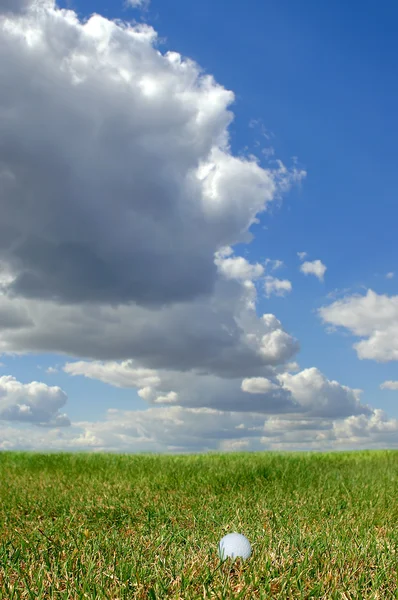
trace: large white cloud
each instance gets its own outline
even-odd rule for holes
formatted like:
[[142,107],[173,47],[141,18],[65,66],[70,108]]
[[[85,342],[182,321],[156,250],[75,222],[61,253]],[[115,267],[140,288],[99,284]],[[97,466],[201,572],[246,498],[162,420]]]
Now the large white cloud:
[[295,374],[282,373],[277,376],[279,381],[290,390],[294,398],[314,416],[333,418],[340,418],[352,415],[363,414],[368,415],[372,414],[372,409],[367,405],[361,404],[360,400],[361,390],[349,388],[334,380],[328,380],[317,368],[309,368]]
[[201,71],[198,65],[172,51],[162,55],[156,47],[156,32],[147,25],[127,26],[96,15],[81,23],[74,11],[58,10],[46,1],[20,14],[8,13],[0,19],[0,183],[0,257],[14,273],[15,278],[6,288],[17,296],[52,299],[69,303],[87,301],[121,303],[131,301],[147,306],[160,306],[172,302],[192,299],[212,291],[218,274],[213,254],[223,246],[250,239],[247,231],[257,215],[294,181],[305,174],[279,164],[274,170],[262,168],[254,159],[235,158],[229,150],[228,127],[234,115],[228,110],[235,96]]
[[249,228],[263,209],[305,173],[278,164],[274,170],[262,168],[255,160],[233,157],[228,146],[228,126],[234,116],[228,109],[234,97],[194,63],[173,52],[162,55],[156,48],[156,32],[146,25],[128,26],[95,15],[82,23],[74,12],[55,8],[53,2],[23,3],[27,11],[0,16],[1,85],[0,92],[0,327],[2,331],[0,352],[57,352],[79,357],[103,360],[127,360],[139,357],[145,368],[198,369],[224,375],[253,376],[257,368],[290,360],[299,345],[272,316],[258,320],[255,310],[256,290],[252,280],[261,276],[264,268],[232,255],[231,243],[250,240]]
[[64,407],[67,401],[67,395],[57,386],[50,387],[43,383],[35,381],[25,384],[21,383],[11,376],[2,376],[0,379],[0,420],[27,422],[48,426],[58,427],[71,425],[69,419],[64,413],[59,413],[59,410]]
[[398,360],[398,296],[390,296],[377,293],[370,289],[363,295],[350,295],[318,310],[323,321],[337,327],[343,327],[349,330],[355,336],[365,338],[353,345],[360,359],[372,359],[378,362],[386,362]]

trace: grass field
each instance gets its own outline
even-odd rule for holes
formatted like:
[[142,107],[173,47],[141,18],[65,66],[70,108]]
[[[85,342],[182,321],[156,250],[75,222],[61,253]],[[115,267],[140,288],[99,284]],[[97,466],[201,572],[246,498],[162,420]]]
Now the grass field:
[[[335,453],[250,453],[171,456],[148,455],[0,453],[0,598],[56,599],[199,599],[204,598],[285,599],[314,598],[337,599],[397,599],[398,539],[398,450]],[[227,532],[242,532],[252,542],[253,554],[247,561],[231,560],[221,563],[217,553],[218,542]]]

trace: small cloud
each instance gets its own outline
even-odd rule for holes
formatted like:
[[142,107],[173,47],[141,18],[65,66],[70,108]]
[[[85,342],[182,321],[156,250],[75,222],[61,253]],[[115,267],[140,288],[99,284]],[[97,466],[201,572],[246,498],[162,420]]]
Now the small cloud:
[[279,259],[274,260],[267,258],[264,263],[267,268],[269,266],[272,271],[276,270],[284,266],[284,264],[282,260],[277,260]]
[[51,366],[47,368],[46,371],[49,374],[58,373],[58,369],[55,367],[51,367]]
[[162,395],[162,394],[159,395],[154,398],[154,402],[158,404],[164,404],[162,403],[168,404],[172,404],[177,402],[178,400],[178,395],[175,391],[171,391],[167,393]]
[[220,273],[227,279],[234,279],[241,281],[257,279],[263,275],[264,270],[263,266],[258,263],[252,264],[244,258],[240,256],[232,256],[231,249],[230,247],[226,247],[215,253],[215,263],[217,266]]
[[345,288],[339,289],[341,288],[336,288],[330,292],[325,295],[329,299],[336,299],[340,297],[343,297],[347,295],[351,292],[353,288]]
[[297,252],[297,256],[298,256],[300,260],[304,260],[307,256],[307,252]]
[[149,4],[149,0],[126,0],[126,4],[128,7],[137,8],[147,8]]
[[380,389],[398,390],[398,381],[387,380],[380,385]]
[[292,289],[292,283],[288,280],[283,280],[270,276],[266,276],[264,285],[266,296],[268,298],[273,294],[277,296],[284,296],[288,293],[290,293]]
[[251,119],[249,122],[249,127],[252,129],[256,129],[259,134],[263,137],[268,140],[275,138],[275,134],[267,129],[261,119]]
[[315,275],[320,281],[323,281],[325,272],[326,272],[327,268],[320,260],[316,260],[311,262],[304,262],[300,267],[300,271],[306,275],[311,274]]
[[324,327],[327,334],[333,334],[337,332],[338,330],[338,328],[336,326],[332,325]]
[[263,148],[261,151],[261,152],[266,159],[270,158],[270,157],[275,155],[275,151],[273,147],[268,147],[270,148]]
[[386,274],[386,278],[388,279],[392,279],[394,276],[395,275],[394,272],[389,272]]

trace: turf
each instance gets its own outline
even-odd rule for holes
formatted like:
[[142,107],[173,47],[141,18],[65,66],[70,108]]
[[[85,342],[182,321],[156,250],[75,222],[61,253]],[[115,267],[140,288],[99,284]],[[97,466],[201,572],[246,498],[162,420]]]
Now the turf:
[[[235,598],[250,599],[397,599],[398,535],[398,450],[331,453],[252,453],[184,455],[48,454],[0,452],[0,599],[10,599],[169,599]],[[252,542],[253,554],[245,563],[239,559],[220,562],[216,544],[230,531],[242,532]]]

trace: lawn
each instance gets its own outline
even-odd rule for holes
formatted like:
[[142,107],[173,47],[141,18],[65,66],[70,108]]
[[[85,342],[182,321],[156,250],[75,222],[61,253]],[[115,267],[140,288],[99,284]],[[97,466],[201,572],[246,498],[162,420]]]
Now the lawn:
[[[0,452],[0,599],[5,599],[166,599],[328,599],[397,599],[398,545],[398,451],[370,451],[327,453],[243,453],[187,455],[47,454],[16,452]],[[217,550],[219,540],[232,530],[247,535],[254,551],[248,560],[220,561]]]

